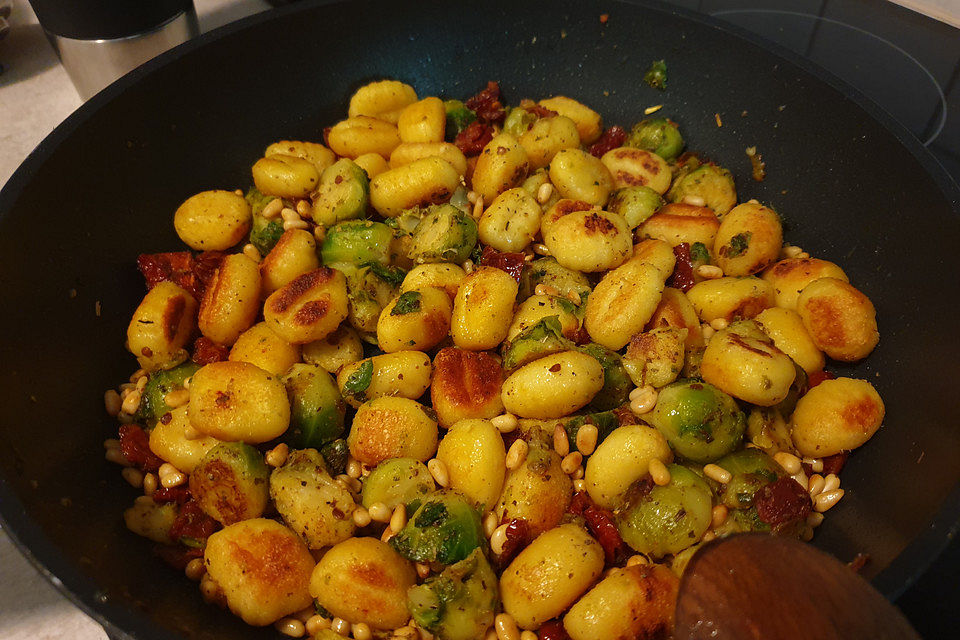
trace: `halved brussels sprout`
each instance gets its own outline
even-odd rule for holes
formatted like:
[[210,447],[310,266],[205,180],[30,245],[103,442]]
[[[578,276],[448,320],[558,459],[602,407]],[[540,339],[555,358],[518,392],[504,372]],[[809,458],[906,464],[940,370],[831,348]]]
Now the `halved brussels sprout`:
[[549,285],[557,289],[561,297],[569,298],[578,297],[580,305],[584,304],[591,291],[589,280],[583,273],[569,269],[560,265],[553,257],[543,257],[535,260],[528,264],[523,271],[520,286],[520,297],[524,299],[533,295],[538,284]]
[[476,221],[457,207],[447,204],[430,207],[422,217],[414,232],[408,256],[416,263],[449,262],[460,264],[467,259],[477,244],[478,230]]
[[435,483],[427,467],[420,461],[410,458],[393,458],[380,463],[362,482],[362,504],[366,509],[377,503],[384,503],[390,511],[401,504],[405,505],[407,514],[415,513],[421,504],[423,498],[435,489]]
[[276,198],[272,196],[266,196],[255,187],[251,187],[245,196],[246,200],[250,204],[252,212],[252,220],[249,238],[251,244],[255,246],[262,256],[266,256],[273,248],[284,233],[283,220],[278,216],[271,219],[264,218],[261,214],[264,208],[268,203]]
[[328,443],[321,448],[320,452],[324,459],[330,474],[334,476],[344,473],[349,456],[349,447],[345,438],[339,438]]
[[453,141],[457,135],[465,129],[476,120],[476,114],[465,106],[463,102],[459,100],[445,100],[444,104],[446,115],[446,121],[445,136],[448,141]]
[[521,107],[513,107],[508,112],[503,125],[503,131],[517,138],[528,130],[531,126],[538,118],[537,114],[532,113]]
[[663,434],[674,451],[684,458],[702,464],[712,462],[733,451],[741,441],[746,425],[745,416],[732,397],[708,383],[682,379],[661,389],[654,409],[646,416],[646,420]]
[[224,525],[228,525],[262,515],[269,501],[268,483],[270,470],[264,462],[262,454],[255,447],[239,442],[217,444],[205,454],[190,476],[189,485],[191,493],[203,511]]
[[399,292],[398,279],[389,267],[372,263],[356,270],[347,277],[348,296],[350,304],[348,312],[348,319],[351,325],[363,334],[375,337],[370,341],[376,345],[375,335],[379,318],[382,311]]
[[319,186],[313,201],[312,216],[316,223],[331,226],[339,222],[364,217],[369,200],[369,179],[365,171],[351,160],[344,157],[327,168],[321,174]]
[[481,549],[475,549],[467,558],[445,569],[441,574],[429,578],[422,584],[409,589],[407,595],[407,607],[417,624],[442,640],[473,640],[481,637],[493,622],[495,612],[499,605],[498,580]]
[[635,228],[652,216],[665,203],[657,191],[645,186],[632,186],[616,190],[611,196],[606,206],[607,211],[619,214],[624,217],[631,228]]
[[321,250],[323,264],[348,273],[361,266],[370,263],[388,264],[390,255],[390,245],[393,238],[393,232],[386,224],[367,220],[353,220],[340,223],[328,229]]
[[676,203],[683,202],[686,197],[690,196],[702,198],[705,205],[714,211],[718,216],[722,216],[729,212],[736,204],[737,199],[734,181],[731,173],[724,168],[713,164],[704,164],[686,173],[682,173],[676,178],[667,195],[670,201]]
[[615,511],[618,529],[624,541],[635,551],[657,557],[677,553],[698,542],[711,524],[712,510],[712,494],[705,480],[689,469],[675,463],[667,466],[672,479],[664,486],[651,485],[648,481],[642,480],[634,484],[628,492],[624,504]]
[[184,381],[195,373],[201,366],[191,361],[187,361],[171,369],[153,371],[149,375],[148,381],[143,391],[141,403],[137,413],[137,420],[151,424],[160,418],[173,409],[165,403],[165,397],[169,392],[183,388]]
[[634,125],[624,145],[652,151],[669,162],[678,156],[684,147],[684,141],[676,124],[666,118],[656,118],[642,121]]
[[579,349],[593,357],[602,365],[604,376],[604,385],[591,401],[590,406],[601,411],[610,410],[620,406],[626,402],[633,384],[619,354],[598,344],[591,343],[583,346]]
[[290,398],[291,410],[290,426],[284,438],[296,449],[319,448],[343,435],[346,407],[335,381],[329,373],[317,365],[298,363],[293,365],[283,378]]
[[403,556],[416,562],[439,562],[443,564],[453,564],[464,559],[485,540],[479,513],[463,496],[451,490],[440,490],[426,497],[403,529],[389,540],[390,546]]
[[523,330],[505,346],[503,354],[503,367],[505,371],[511,371],[529,362],[551,354],[574,349],[575,345],[562,335],[562,328],[557,316],[547,316],[535,324]]
[[731,479],[726,485],[707,479],[718,498],[719,502],[731,509],[746,509],[753,505],[754,494],[761,488],[775,481],[786,474],[780,465],[773,460],[769,455],[758,449],[750,448],[729,454],[718,460],[716,464],[731,473]]

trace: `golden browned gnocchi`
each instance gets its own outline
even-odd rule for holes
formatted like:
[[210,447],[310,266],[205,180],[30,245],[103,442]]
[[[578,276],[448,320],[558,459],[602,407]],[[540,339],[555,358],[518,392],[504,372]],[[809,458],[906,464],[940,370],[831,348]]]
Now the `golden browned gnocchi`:
[[[677,124],[666,118],[644,119],[618,140],[596,111],[567,96],[507,103],[495,82],[466,102],[419,95],[406,83],[381,79],[358,88],[342,121],[323,131],[325,144],[293,140],[273,141],[251,167],[252,189],[204,192],[187,199],[174,214],[174,228],[192,252],[144,255],[139,262],[150,288],[128,326],[127,345],[141,367],[103,401],[120,423],[119,439],[105,442],[107,459],[124,466],[124,480],[143,490],[123,516],[128,529],[164,547],[161,555],[185,561],[205,600],[226,607],[252,625],[271,624],[289,636],[463,640],[493,637],[650,638],[670,635],[679,576],[705,541],[743,531],[771,531],[807,540],[845,491],[809,470],[868,442],[884,421],[884,405],[873,384],[829,373],[833,364],[866,358],[879,339],[874,306],[836,264],[783,243],[783,225],[769,204],[738,202],[731,172],[684,150]],[[787,508],[765,509],[770,500],[789,501]]]

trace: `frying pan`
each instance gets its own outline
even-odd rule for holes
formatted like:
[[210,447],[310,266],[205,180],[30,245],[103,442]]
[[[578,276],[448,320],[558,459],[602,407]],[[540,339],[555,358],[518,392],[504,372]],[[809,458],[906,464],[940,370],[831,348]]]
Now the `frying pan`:
[[[116,637],[262,638],[265,634],[202,602],[193,587],[149,553],[149,543],[125,531],[119,515],[136,494],[103,459],[102,442],[116,427],[102,410],[102,393],[127,377],[136,363],[122,348],[126,323],[145,289],[133,263],[138,253],[180,248],[172,227],[172,213],[184,198],[203,189],[247,187],[251,162],[275,139],[320,139],[321,128],[343,117],[349,95],[364,82],[390,76],[412,84],[421,95],[469,96],[491,79],[499,80],[508,101],[561,93],[576,97],[603,113],[608,123],[630,124],[650,105],[665,104],[661,114],[679,122],[690,147],[734,171],[741,200],[756,198],[782,213],[788,239],[811,253],[838,262],[877,306],[882,336],[878,350],[861,365],[832,367],[838,374],[870,379],[888,404],[885,425],[872,441],[852,456],[842,476],[847,495],[818,532],[815,544],[845,560],[862,551],[871,555],[866,574],[888,598],[900,593],[949,540],[960,512],[960,431],[956,427],[959,345],[952,322],[959,316],[960,191],[907,131],[849,87],[783,50],[726,25],[670,7],[645,3],[597,2],[522,3],[492,0],[458,7],[451,2],[300,3],[242,21],[190,42],[135,71],[85,104],[42,143],[0,192],[0,336],[0,385],[5,396],[0,418],[0,501],[4,528],[47,576]],[[643,72],[657,58],[669,64],[669,87],[662,94],[641,82]],[[755,144],[767,164],[767,180],[753,183],[744,149]]]

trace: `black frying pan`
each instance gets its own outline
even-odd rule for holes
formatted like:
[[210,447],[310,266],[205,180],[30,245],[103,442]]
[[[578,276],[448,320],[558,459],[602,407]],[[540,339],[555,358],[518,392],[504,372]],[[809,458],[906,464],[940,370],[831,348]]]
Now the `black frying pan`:
[[[901,592],[946,543],[960,513],[960,433],[957,422],[960,341],[956,337],[959,298],[960,192],[910,134],[853,90],[785,51],[728,26],[676,9],[609,2],[528,3],[491,1],[464,6],[432,1],[399,6],[398,2],[303,3],[241,21],[180,47],[129,75],[83,106],[41,144],[0,193],[0,336],[0,379],[5,404],[0,414],[0,501],[5,529],[44,571],[62,581],[64,592],[119,637],[266,638],[228,614],[202,604],[195,588],[149,553],[149,543],[124,530],[119,514],[135,495],[102,456],[102,441],[116,430],[102,408],[101,394],[129,374],[135,362],[122,348],[126,324],[144,289],[133,263],[137,253],[177,249],[171,214],[186,196],[209,188],[246,188],[250,166],[268,143],[281,138],[320,139],[321,127],[343,117],[350,92],[366,81],[391,76],[413,84],[421,95],[468,96],[495,78],[509,101],[564,92],[602,111],[608,122],[627,125],[641,118],[643,107],[664,102],[662,114],[679,122],[689,144],[734,171],[742,201],[754,196],[782,213],[790,241],[842,265],[856,285],[876,302],[882,335],[880,346],[864,364],[834,370],[873,381],[887,402],[887,419],[881,433],[852,457],[842,476],[847,495],[819,531],[815,543],[843,559],[869,552],[867,574],[889,598]],[[669,89],[660,94],[640,80],[651,61],[662,57],[669,65]],[[766,182],[751,182],[744,148],[756,144],[768,165]]]

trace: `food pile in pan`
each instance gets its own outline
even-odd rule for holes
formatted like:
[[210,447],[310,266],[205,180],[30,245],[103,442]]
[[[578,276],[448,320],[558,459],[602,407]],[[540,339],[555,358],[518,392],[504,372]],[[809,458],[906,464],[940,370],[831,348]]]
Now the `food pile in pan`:
[[104,443],[128,482],[143,491],[123,515],[129,529],[154,541],[160,556],[198,582],[203,598],[227,608],[251,625],[273,625],[287,636],[531,640],[661,637],[670,632],[679,574],[703,542],[737,532],[758,531],[807,539],[843,494],[838,474],[849,452],[864,444],[880,427],[885,407],[870,382],[827,374],[826,363],[865,359],[879,341],[874,307],[837,265],[784,242],[780,215],[760,202],[739,200],[731,172],[695,152],[686,152],[678,125],[662,117],[606,129],[598,112],[565,95],[504,106],[495,82],[465,102],[418,96],[410,85],[388,79],[361,87],[350,99],[348,117],[322,132],[323,142],[277,141],[253,165],[249,191],[211,190],[186,198],[172,219],[188,250],[139,257],[148,290],[128,326],[127,345],[141,367],[118,390],[106,392],[107,411],[120,420],[119,436]]

